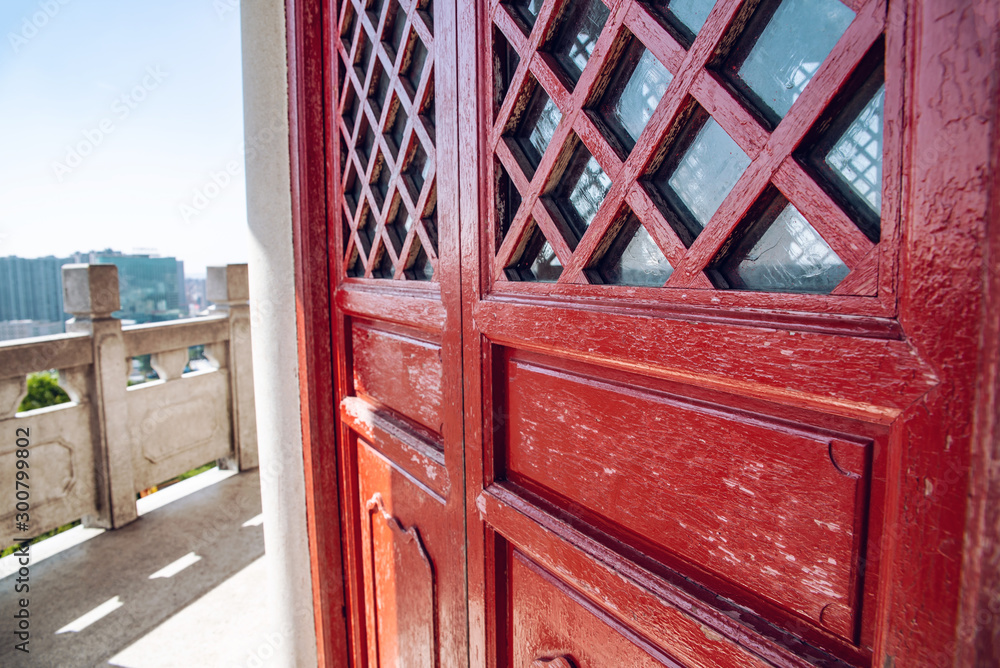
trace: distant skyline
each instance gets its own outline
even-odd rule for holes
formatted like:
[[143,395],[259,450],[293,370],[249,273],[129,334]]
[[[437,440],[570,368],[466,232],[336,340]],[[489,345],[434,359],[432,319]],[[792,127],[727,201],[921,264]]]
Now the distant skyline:
[[205,267],[248,260],[243,152],[242,86],[238,0],[178,0],[150,3],[125,3],[108,0],[5,0],[0,7],[0,86],[5,101],[0,107],[0,132],[4,148],[0,160],[0,256],[38,257],[106,249],[173,256],[184,261],[187,275],[204,277]]

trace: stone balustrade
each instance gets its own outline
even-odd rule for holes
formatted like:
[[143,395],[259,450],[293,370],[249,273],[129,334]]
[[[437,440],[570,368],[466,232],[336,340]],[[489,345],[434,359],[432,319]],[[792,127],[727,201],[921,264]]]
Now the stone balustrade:
[[[111,314],[120,308],[117,267],[110,265],[68,265],[63,268],[64,309],[74,316],[63,335],[0,342],[0,546],[5,546],[81,518],[85,525],[116,529],[136,519],[136,494],[209,461],[218,460],[224,468],[247,470],[258,466],[252,366],[247,265],[208,268],[206,297],[216,304],[216,316],[124,327]],[[72,402],[23,413],[16,412],[26,392],[27,374],[50,369],[58,369],[59,383],[68,393]],[[16,437],[27,433],[29,444],[29,530],[23,533],[15,528]],[[148,354],[160,380],[127,387],[131,358]],[[204,345],[211,368],[184,374],[190,346]]]

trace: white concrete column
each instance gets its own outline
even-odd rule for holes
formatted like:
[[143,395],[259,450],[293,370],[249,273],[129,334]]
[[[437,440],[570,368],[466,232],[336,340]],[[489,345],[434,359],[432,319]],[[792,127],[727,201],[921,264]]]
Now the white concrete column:
[[257,425],[270,611],[282,640],[283,666],[300,668],[317,665],[306,513],[298,377],[294,260],[292,234],[285,15],[283,0],[244,0],[241,4],[248,219],[250,231],[249,275],[254,375],[257,403]]

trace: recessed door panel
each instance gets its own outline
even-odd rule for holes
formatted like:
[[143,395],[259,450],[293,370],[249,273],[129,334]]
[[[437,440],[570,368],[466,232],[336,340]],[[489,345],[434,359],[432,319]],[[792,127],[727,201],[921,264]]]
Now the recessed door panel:
[[506,428],[506,474],[512,481],[549,491],[574,513],[583,511],[669,553],[713,572],[751,593],[761,595],[847,639],[853,639],[863,532],[867,509],[869,443],[790,422],[630,385],[627,376],[620,382],[607,382],[593,366],[588,375],[514,358],[505,366],[508,418]]
[[440,553],[448,533],[434,523],[440,508],[426,508],[428,504],[440,504],[377,453],[368,443],[358,439],[359,463],[363,471],[360,489],[364,505],[360,508],[367,617],[366,623],[369,665],[385,668],[408,666],[416,668],[432,668],[438,664],[438,604],[436,596],[435,567],[432,555]]
[[535,668],[581,668],[589,666],[643,668],[678,665],[658,651],[593,607],[566,585],[519,552],[513,550],[510,558],[509,611],[511,642],[511,665]]
[[442,430],[442,368],[440,344],[414,337],[420,332],[390,331],[355,322],[352,328],[354,383],[356,392],[417,423],[438,436]]

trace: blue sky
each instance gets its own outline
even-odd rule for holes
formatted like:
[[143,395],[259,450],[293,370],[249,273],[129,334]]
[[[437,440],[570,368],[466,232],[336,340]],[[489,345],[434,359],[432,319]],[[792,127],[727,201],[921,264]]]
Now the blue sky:
[[124,251],[151,251],[184,259],[188,275],[204,275],[204,266],[247,261],[239,11],[236,0],[3,0],[0,8],[0,255],[45,256],[112,247]]

